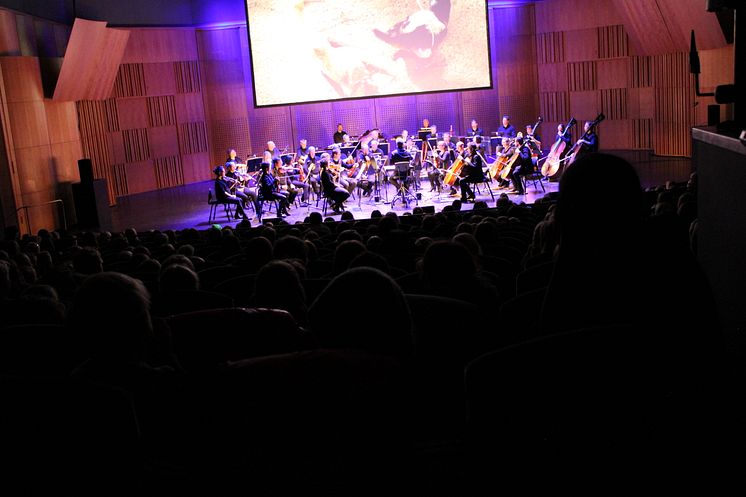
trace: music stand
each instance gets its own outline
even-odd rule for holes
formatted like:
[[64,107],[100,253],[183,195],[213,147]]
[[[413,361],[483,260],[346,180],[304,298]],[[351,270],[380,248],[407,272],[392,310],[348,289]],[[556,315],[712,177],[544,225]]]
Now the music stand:
[[403,161],[394,163],[394,171],[399,181],[399,185],[397,191],[392,198],[391,203],[392,210],[398,198],[408,207],[410,201],[414,201],[416,206],[418,203],[417,197],[408,189],[408,180],[411,180],[411,171],[414,169],[409,161]]

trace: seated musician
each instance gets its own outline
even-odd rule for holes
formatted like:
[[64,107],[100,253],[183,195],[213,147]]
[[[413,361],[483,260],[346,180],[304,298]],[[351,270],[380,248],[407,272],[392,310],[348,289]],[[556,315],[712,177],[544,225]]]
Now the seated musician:
[[279,158],[281,154],[280,150],[277,148],[274,142],[270,140],[270,141],[267,142],[265,152],[265,156],[269,151],[270,159]]
[[[389,162],[392,166],[402,162],[412,163],[413,158],[412,154],[404,148],[404,141],[400,139],[396,139],[396,150],[391,154]],[[398,172],[394,169],[394,173],[388,180],[395,188],[399,189],[400,185]]]
[[497,132],[497,136],[502,138],[503,137],[514,138],[518,135],[515,128],[510,122],[510,116],[504,115],[502,118],[502,125],[498,128]]
[[[287,180],[289,183],[288,188],[292,188],[293,192],[301,192],[301,207],[304,207],[308,205],[310,190],[310,186],[309,181],[306,181],[305,169],[303,169],[303,164],[298,162],[282,167],[287,176]],[[303,163],[308,159],[304,156],[301,156]],[[289,199],[292,203],[294,196],[293,199]]]
[[233,179],[235,182],[232,189],[234,194],[244,202],[244,206],[250,200],[255,207],[257,206],[257,191],[256,187],[249,187],[248,184],[250,178],[248,174],[244,175],[237,170],[237,164],[233,161],[228,161],[225,166],[226,169],[225,176]]
[[559,123],[557,129],[557,133],[554,141],[556,142],[560,140],[564,142],[565,146],[559,158],[562,159],[565,157],[571,148],[570,142],[571,138],[570,133],[565,133],[565,124]]
[[[431,192],[436,190],[439,194],[442,190],[442,181],[444,174],[450,167],[452,163],[451,151],[444,140],[438,141],[435,151],[433,169],[428,174],[428,178],[431,184]],[[445,138],[447,133],[443,133]]]
[[281,158],[274,158],[271,163],[271,171],[277,184],[279,193],[286,195],[289,204],[293,203],[298,193],[298,191],[291,181],[291,170],[287,167],[283,165]]
[[[430,130],[428,134],[427,132],[426,138],[430,138],[434,134],[428,118],[424,118],[422,124],[422,128],[420,129],[424,132],[426,129]],[[423,137],[417,136],[424,139],[426,137]]]
[[[451,151],[450,154],[453,163],[460,158],[465,159],[468,155],[463,141],[458,141],[455,146],[455,150]],[[450,190],[449,195],[453,196],[457,196],[459,195],[455,187],[460,184],[460,178],[456,178],[454,183]]]
[[225,176],[225,167],[221,165],[216,167],[213,172],[216,176],[214,185],[216,198],[216,201],[231,204],[236,206],[236,219],[242,218],[246,219],[245,208],[245,200],[232,193],[231,189],[235,183],[235,180],[229,179]]
[[362,191],[362,196],[367,196],[372,191],[375,171],[375,160],[372,155],[368,145],[362,145],[357,158],[358,166],[357,185]]
[[319,170],[319,158],[316,154],[316,148],[311,145],[308,149],[308,154],[304,163],[303,162],[304,174],[307,179],[306,181],[317,195],[320,191]]
[[524,195],[525,193],[521,179],[521,176],[530,175],[536,168],[531,159],[531,149],[529,145],[529,141],[519,133],[516,139],[520,155],[516,161],[510,173],[510,177],[514,188],[509,193],[515,193],[519,195]]
[[296,151],[296,159],[300,159],[301,157],[309,155],[308,154],[308,150],[307,139],[303,138],[302,137],[299,141],[299,146]]
[[470,128],[467,132],[467,137],[472,138],[476,137],[477,136],[484,136],[484,132],[482,128],[480,128],[476,119],[472,119],[471,121]]
[[534,133],[533,126],[530,124],[526,126],[526,134],[524,138],[528,142],[527,144],[531,151],[532,156],[532,160],[535,166],[537,165],[538,159],[541,155],[541,140],[539,135]]
[[486,181],[483,169],[484,163],[481,156],[478,152],[477,146],[474,142],[470,142],[468,156],[465,161],[460,180],[461,198],[462,203],[471,202],[475,202],[475,195],[470,186],[473,183],[481,183]]
[[[280,218],[284,215],[289,215],[288,205],[289,206],[287,194],[280,191],[276,179],[270,171],[270,164],[264,161],[260,167],[260,175],[258,183],[258,194],[259,200],[276,200],[279,204],[279,212],[277,214]],[[258,213],[261,220],[261,208]]]
[[[499,146],[497,155],[496,160],[502,160],[506,162],[511,158],[515,151],[514,141],[507,137],[503,137]],[[503,188],[507,187],[510,183],[510,181],[498,176],[496,178],[498,182],[498,188]]]
[[344,135],[348,133],[345,131],[343,126],[342,123],[338,123],[337,126],[337,131],[334,133],[333,138],[333,143],[337,144],[341,144],[344,140],[343,141]]
[[335,213],[339,213],[342,209],[343,203],[350,195],[348,191],[340,185],[335,182],[334,174],[329,169],[327,159],[321,159],[320,164],[320,179],[324,194],[329,201]]
[[483,141],[483,137],[480,135],[476,135],[474,138],[473,142],[477,147],[477,152],[482,155],[483,158],[487,153],[486,142]]
[[343,155],[339,147],[335,146],[332,150],[331,155],[331,161],[329,162],[329,166],[336,171],[339,171],[339,175],[338,182],[351,194],[357,186],[357,180],[349,174],[349,170],[353,167],[354,159],[351,155],[350,159]]
[[598,138],[594,130],[590,129],[593,123],[590,121],[586,121],[584,125],[584,134],[577,142],[580,146],[575,159],[576,160],[582,156],[591,153],[598,152],[599,146]]
[[231,148],[232,149],[228,149],[227,153],[228,155],[226,161],[226,163],[231,162],[233,162],[237,164],[242,163],[240,159],[237,157],[237,153],[235,149]]
[[442,138],[445,145],[448,150],[452,150],[456,147],[452,141],[452,136],[450,132],[444,132]]

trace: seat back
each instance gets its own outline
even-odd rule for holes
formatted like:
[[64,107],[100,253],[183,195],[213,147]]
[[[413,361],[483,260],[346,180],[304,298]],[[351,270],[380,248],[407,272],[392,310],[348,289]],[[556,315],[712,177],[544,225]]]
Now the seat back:
[[166,321],[171,331],[174,350],[182,366],[189,372],[196,372],[209,370],[226,361],[235,361],[255,357],[292,352],[300,349],[304,343],[300,328],[290,314],[283,310],[267,309],[223,308],[191,312],[169,316]]

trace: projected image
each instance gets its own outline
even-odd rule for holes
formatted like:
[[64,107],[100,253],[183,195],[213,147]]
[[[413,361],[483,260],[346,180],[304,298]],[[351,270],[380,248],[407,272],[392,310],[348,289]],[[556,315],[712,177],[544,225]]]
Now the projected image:
[[264,106],[374,96],[487,87],[491,86],[486,13],[486,2],[482,0],[372,0],[363,3],[346,0],[247,0],[251,54],[256,106]]

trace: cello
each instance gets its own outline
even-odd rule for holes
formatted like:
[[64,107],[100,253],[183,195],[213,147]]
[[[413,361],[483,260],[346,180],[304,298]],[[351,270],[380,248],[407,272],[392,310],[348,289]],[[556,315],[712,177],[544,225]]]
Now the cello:
[[523,138],[523,134],[519,131],[517,135],[513,141],[512,145],[515,149],[513,153],[502,168],[499,175],[502,180],[509,180],[512,169],[515,163],[520,156],[520,148],[518,140]]
[[458,158],[457,158],[446,172],[444,176],[443,183],[448,186],[453,187],[457,178],[459,178],[462,169],[464,164],[464,159],[460,154]]
[[[559,137],[556,142],[553,144],[545,162],[542,166],[541,172],[542,176],[549,178],[555,176],[558,172],[562,162],[561,156],[567,147],[567,143]],[[564,130],[562,134],[563,137],[567,135],[572,126],[574,126],[577,122],[573,116],[568,123],[564,126]]]
[[584,141],[591,133],[597,125],[605,119],[605,115],[601,112],[590,124],[588,129],[573,146],[568,154],[566,158],[567,162],[567,166],[571,165],[575,160],[582,147]]

